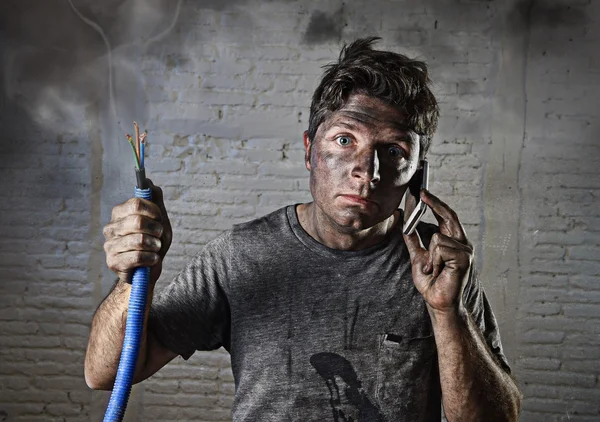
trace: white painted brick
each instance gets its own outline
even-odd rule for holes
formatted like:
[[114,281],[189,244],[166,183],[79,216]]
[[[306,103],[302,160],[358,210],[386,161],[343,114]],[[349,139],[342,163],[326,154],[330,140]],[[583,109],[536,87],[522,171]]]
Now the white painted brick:
[[560,395],[560,391],[558,387],[552,386],[545,386],[534,384],[528,384],[521,387],[521,390],[524,395],[529,398],[558,398]]
[[287,160],[274,163],[264,163],[260,165],[258,170],[261,175],[284,177],[298,177],[302,176],[307,177],[307,171],[305,166],[304,161],[296,161]]
[[165,394],[177,394],[180,388],[180,381],[174,380],[162,380],[159,382],[148,382],[144,390],[152,393]]
[[555,316],[531,316],[520,318],[518,322],[519,327],[523,332],[536,329],[545,330],[561,330],[569,332],[579,330],[585,323],[587,319],[581,318],[566,318],[562,315]]
[[600,318],[600,310],[598,305],[586,304],[566,304],[562,306],[564,314],[569,317],[577,317],[596,318]]
[[5,347],[25,347],[33,349],[34,348],[52,348],[61,346],[61,338],[38,335],[17,335],[8,333],[8,334],[0,336],[0,343]]
[[259,163],[263,161],[279,161],[283,159],[283,152],[281,151],[270,150],[250,149],[239,149],[241,150],[236,150],[234,156],[239,159],[245,160],[254,163]]
[[2,397],[6,402],[23,403],[27,403],[31,401],[30,394],[37,396],[37,400],[44,401],[48,403],[57,403],[63,404],[68,403],[68,397],[66,392],[61,391],[45,390],[36,389],[34,390],[30,390],[29,395],[25,395],[20,392],[10,390],[3,392]]
[[273,177],[257,177],[259,176],[251,177],[240,175],[224,175],[220,177],[219,186],[225,189],[245,189],[248,191],[290,191],[295,190],[295,184],[292,180],[286,179],[281,179]]
[[530,344],[520,343],[520,349],[523,353],[524,356],[534,357],[553,358],[559,358],[561,355],[561,350],[554,345],[550,345]]
[[[575,360],[571,361],[567,360],[562,363],[562,368],[567,371],[579,372],[600,371],[600,361],[597,359],[591,359],[589,360]],[[597,397],[600,398],[600,393],[597,393]]]
[[12,375],[14,376],[3,376],[2,382],[2,386],[0,388],[0,392],[2,389],[13,390],[27,390],[30,386],[30,380],[20,376]]
[[235,390],[235,384],[230,382],[223,382],[221,386],[221,390],[220,391],[224,394],[231,396],[234,394]]
[[590,346],[571,346],[567,347],[562,347],[562,353],[566,358],[575,359],[598,359],[598,348]]
[[52,390],[65,391],[69,391],[72,389],[84,389],[85,385],[85,381],[79,374],[75,375],[71,376],[61,376],[53,377],[50,379],[41,377],[33,380],[32,385],[36,388],[46,391]]
[[543,371],[523,370],[522,375],[523,377],[527,376],[537,380],[537,382],[549,385],[562,385],[566,384],[578,387],[593,387],[595,384],[595,376],[592,374],[583,374],[574,372],[554,371]]
[[82,410],[82,405],[73,403],[65,404],[52,403],[47,405],[45,409],[50,415],[63,417],[68,416],[74,416],[79,414]]
[[568,402],[562,400],[548,399],[535,399],[529,398],[523,401],[523,409],[527,411],[535,411],[560,413],[564,413],[569,407]]
[[536,330],[532,330],[523,334],[522,335],[522,341],[527,343],[544,344],[558,344],[562,343],[565,338],[565,332],[546,331]]
[[197,160],[186,161],[185,164],[185,169],[192,173],[199,173],[210,174],[214,173],[219,174],[221,173],[247,175],[253,175],[257,174],[258,165],[254,163],[248,163],[241,160],[233,160],[226,162],[205,162]]
[[203,395],[212,395],[217,402],[219,398],[218,395],[219,392],[218,387],[218,383],[211,381],[201,381],[196,380],[192,381],[181,381],[181,391],[192,394]]
[[567,287],[569,283],[569,278],[565,275],[558,275],[550,273],[546,274],[533,274],[522,277],[521,282],[523,285],[527,285],[533,287]]
[[559,359],[545,358],[527,358],[516,361],[518,366],[527,369],[555,370],[559,369],[561,365],[561,361]]
[[225,369],[221,369],[219,373],[219,379],[229,382],[233,382],[234,380],[231,368],[223,368]]
[[37,334],[39,331],[39,325],[34,322],[9,321],[4,323],[0,327],[0,334],[6,335],[15,334]]

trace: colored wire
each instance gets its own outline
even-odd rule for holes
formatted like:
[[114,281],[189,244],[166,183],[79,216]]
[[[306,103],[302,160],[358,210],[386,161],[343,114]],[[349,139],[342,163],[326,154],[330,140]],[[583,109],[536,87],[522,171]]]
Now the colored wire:
[[137,123],[137,122],[134,121],[133,124],[134,124],[135,138],[135,142],[138,159],[140,156],[140,138],[139,127]]
[[145,141],[143,138],[140,143],[140,169],[144,169],[144,163],[145,145]]
[[147,131],[143,131],[145,132],[140,135],[140,164],[142,169],[144,168],[145,154],[145,148],[147,133]]
[[128,134],[126,135],[132,150],[136,167],[138,169],[140,169],[140,161],[136,152],[136,149],[132,138],[130,134]]

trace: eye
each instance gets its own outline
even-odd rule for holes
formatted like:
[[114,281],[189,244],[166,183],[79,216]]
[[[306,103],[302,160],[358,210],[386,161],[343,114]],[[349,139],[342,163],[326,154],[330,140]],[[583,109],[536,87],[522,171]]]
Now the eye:
[[393,145],[388,148],[388,153],[390,157],[394,158],[403,157],[405,154],[403,150],[397,146],[396,146]]
[[349,146],[352,142],[350,137],[346,136],[340,136],[336,138],[336,139],[339,145],[344,146]]

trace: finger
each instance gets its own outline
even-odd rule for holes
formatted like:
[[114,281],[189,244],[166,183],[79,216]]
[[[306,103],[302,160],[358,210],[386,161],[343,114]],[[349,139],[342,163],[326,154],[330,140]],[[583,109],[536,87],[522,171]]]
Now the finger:
[[139,251],[158,252],[161,248],[161,240],[157,237],[142,233],[135,233],[124,236],[111,238],[104,243],[104,249],[107,254],[117,255],[118,254],[131,251]]
[[458,249],[448,246],[437,244],[430,249],[430,260],[428,264],[428,268],[431,268],[433,278],[438,277],[444,268],[447,268],[451,271],[463,271],[470,265],[471,259],[471,255],[462,249]]
[[440,274],[447,260],[457,259],[461,259],[466,255],[470,261],[473,251],[472,246],[463,244],[455,239],[440,233],[434,233],[431,239],[429,247],[429,260],[426,266],[426,272],[431,271],[433,276],[436,277]]
[[459,241],[459,242],[467,244],[466,234],[462,225],[459,220],[457,215],[454,210],[436,196],[432,194],[427,190],[423,189],[420,194],[421,200],[430,207],[439,225],[441,233],[451,237]]
[[157,206],[161,212],[161,214],[166,214],[166,209],[165,211],[164,203],[163,192],[161,188],[153,184],[152,180],[151,179],[147,179],[149,185],[152,192],[152,202],[157,205]]
[[463,251],[472,254],[473,252],[473,248],[471,244],[462,243],[456,239],[441,233],[434,233],[431,238],[430,245],[430,251],[433,246],[438,245],[445,246]]
[[153,252],[139,251],[130,251],[119,254],[107,256],[107,260],[106,261],[108,266],[113,272],[122,273],[127,273],[132,270],[139,267],[147,267],[155,265],[161,260],[158,254]]
[[129,215],[117,221],[108,223],[104,228],[103,232],[106,239],[109,240],[115,237],[120,237],[135,233],[142,233],[154,236],[160,238],[163,232],[163,225],[157,221],[142,215],[136,214],[138,215]]
[[430,261],[428,264],[427,269],[431,271],[432,276],[435,278],[440,274],[445,264],[442,255],[441,248],[448,248],[445,246],[435,245],[430,252]]
[[129,215],[134,214],[142,215],[158,221],[161,221],[161,211],[159,206],[151,201],[141,198],[132,198],[122,204],[115,206],[112,211],[111,221],[117,221]]
[[414,230],[412,234],[408,235],[403,233],[403,237],[408,250],[412,265],[420,267],[421,272],[426,272],[426,265],[428,258],[428,252],[423,245],[417,230]]
[[149,185],[152,190],[152,195],[153,201],[159,208],[161,212],[161,220],[163,227],[163,233],[162,240],[163,246],[161,251],[161,255],[164,256],[169,248],[172,240],[172,230],[168,214],[165,207],[164,202],[163,192],[161,188],[153,184],[153,182],[148,178]]
[[419,252],[426,251],[423,245],[417,230],[414,230],[411,235],[407,235],[403,233],[403,237],[409,253],[410,257],[414,258]]

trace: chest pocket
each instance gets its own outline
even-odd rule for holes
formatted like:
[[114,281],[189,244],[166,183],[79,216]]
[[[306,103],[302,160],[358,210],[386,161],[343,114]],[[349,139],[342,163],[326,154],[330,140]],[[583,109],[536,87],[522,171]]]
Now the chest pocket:
[[429,412],[428,408],[435,397],[434,391],[439,382],[437,359],[437,351],[434,336],[430,331],[418,332],[407,332],[387,333],[378,335],[378,357],[376,399],[382,408],[388,411],[387,418],[391,421],[403,420],[420,421]]

